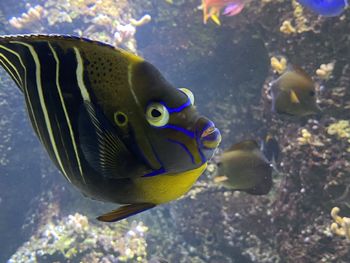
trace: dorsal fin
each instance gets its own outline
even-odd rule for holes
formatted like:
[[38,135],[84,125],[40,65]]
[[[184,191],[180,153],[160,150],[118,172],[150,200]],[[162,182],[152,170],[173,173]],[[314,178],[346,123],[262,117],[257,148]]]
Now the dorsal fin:
[[[31,43],[43,41],[51,43],[75,42],[73,43],[78,44],[79,42],[84,43],[89,43],[89,45],[103,46],[112,49],[128,54],[130,53],[124,50],[111,45],[105,42],[97,41],[82,37],[74,36],[75,35],[53,34],[19,34],[17,35],[1,35],[0,38],[0,43],[9,43],[15,41],[23,41],[27,43]],[[137,57],[136,55],[133,56]]]
[[297,65],[293,64],[291,65],[289,65],[288,68],[292,71],[293,71],[301,76],[303,76],[305,79],[306,80],[310,82],[313,82],[310,76],[304,69]]
[[[66,52],[75,48],[81,53],[83,52],[83,65],[86,64],[87,55],[85,54],[89,53],[88,59],[94,58],[103,59],[107,57],[117,63],[121,61],[127,61],[131,63],[138,63],[144,60],[140,57],[124,50],[103,42],[90,40],[91,39],[68,35],[61,35],[49,34],[45,35],[26,34],[22,35],[6,35],[0,36],[0,65],[4,67],[21,90],[23,91],[26,85],[26,75],[31,65],[27,65],[26,55],[30,54],[30,48],[33,48],[34,52],[39,56],[51,56],[46,51],[41,48],[43,44],[48,44],[56,51],[60,50]],[[99,73],[108,75],[106,70]],[[99,85],[103,84],[103,82],[100,78]],[[116,68],[114,64],[112,68]]]
[[308,73],[303,69],[299,66],[295,65],[288,65],[288,67],[284,74],[281,75],[279,79],[280,79],[280,85],[288,87],[294,87],[295,85],[300,86],[307,87],[311,87],[311,89],[314,85],[314,83],[312,79]]
[[228,150],[228,151],[243,150],[252,150],[259,149],[259,147],[258,143],[254,140],[245,140],[231,146]]

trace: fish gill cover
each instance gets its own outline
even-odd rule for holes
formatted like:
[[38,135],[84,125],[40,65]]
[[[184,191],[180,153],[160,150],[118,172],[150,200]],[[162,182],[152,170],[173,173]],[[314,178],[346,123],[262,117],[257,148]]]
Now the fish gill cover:
[[[349,8],[342,7],[337,16],[329,17],[308,6],[293,0],[275,1],[262,0],[246,1],[243,8],[233,16],[225,16],[223,12],[233,1],[213,1],[185,0],[160,1],[75,0],[39,1],[0,1],[0,34],[47,33],[72,34],[106,42],[139,54],[158,67],[169,81],[177,86],[191,88],[200,112],[212,119],[221,132],[223,139],[218,155],[235,143],[248,139],[263,140],[267,133],[272,134],[279,144],[281,152],[270,193],[264,196],[254,196],[220,187],[214,181],[216,174],[216,155],[210,163],[207,170],[186,196],[175,202],[112,225],[101,225],[94,220],[94,216],[114,207],[86,199],[63,178],[52,164],[36,138],[28,121],[22,96],[3,70],[0,76],[0,234],[0,261],[29,262],[95,262],[248,262],[349,262],[349,218],[350,130],[349,120],[350,100],[350,38]],[[271,111],[273,96],[270,84],[284,74],[290,65],[300,66],[315,83],[315,100],[321,111],[318,115],[290,116]],[[215,10],[203,24],[203,3],[222,2]],[[297,106],[300,99],[297,93],[289,92],[287,98]]]

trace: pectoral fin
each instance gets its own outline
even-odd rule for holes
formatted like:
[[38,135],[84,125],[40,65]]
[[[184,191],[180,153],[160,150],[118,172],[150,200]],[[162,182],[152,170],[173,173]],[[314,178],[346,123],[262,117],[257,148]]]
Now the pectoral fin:
[[127,172],[132,167],[137,165],[131,161],[136,158],[134,158],[123,142],[119,137],[116,131],[100,111],[90,103],[86,102],[80,109],[79,114],[79,136],[81,148],[86,159],[92,167],[104,177],[117,178],[122,178],[129,174]]
[[226,176],[217,176],[212,180],[216,183],[220,183],[224,182],[228,180],[228,177]]
[[299,104],[300,102],[300,101],[296,93],[292,90],[290,92],[290,99],[292,103]]
[[148,203],[143,203],[139,204],[130,204],[122,206],[117,209],[105,214],[98,217],[97,216],[97,220],[105,222],[114,222],[119,221],[133,215],[140,213],[144,211],[152,208],[156,206],[156,205]]

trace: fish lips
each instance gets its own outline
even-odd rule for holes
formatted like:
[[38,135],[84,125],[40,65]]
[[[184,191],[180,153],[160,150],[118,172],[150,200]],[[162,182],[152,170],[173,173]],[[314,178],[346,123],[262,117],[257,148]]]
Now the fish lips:
[[202,150],[206,158],[206,159],[210,159],[212,156],[215,150],[219,145],[221,141],[221,135],[220,131],[216,128],[213,122],[209,120],[204,117],[201,117],[197,122],[196,136],[198,141],[199,148]]

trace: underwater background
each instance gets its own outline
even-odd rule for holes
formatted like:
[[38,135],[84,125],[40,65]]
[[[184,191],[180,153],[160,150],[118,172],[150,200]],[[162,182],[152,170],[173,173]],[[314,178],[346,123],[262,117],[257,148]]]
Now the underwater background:
[[[214,262],[350,262],[350,33],[350,9],[334,17],[325,17],[304,8],[294,0],[248,0],[242,11],[233,16],[220,16],[219,24],[216,18],[203,21],[203,11],[198,8],[202,3],[198,0],[76,0],[18,1],[0,0],[0,34],[49,33],[78,35],[113,44],[142,56],[157,67],[171,83],[178,87],[190,88],[194,93],[198,110],[215,122],[223,137],[219,152],[244,139],[262,140],[269,133],[278,141],[281,152],[274,175],[272,189],[268,195],[256,196],[223,188],[214,182],[215,158],[188,194],[180,199],[116,223],[101,223],[94,218],[108,210],[115,209],[115,205],[90,200],[69,184],[54,166],[33,132],[24,105],[24,99],[4,70],[0,69],[0,262]],[[270,83],[278,76],[284,60],[300,66],[317,82],[317,102],[322,112],[316,116],[292,117],[277,114],[271,111]]]

